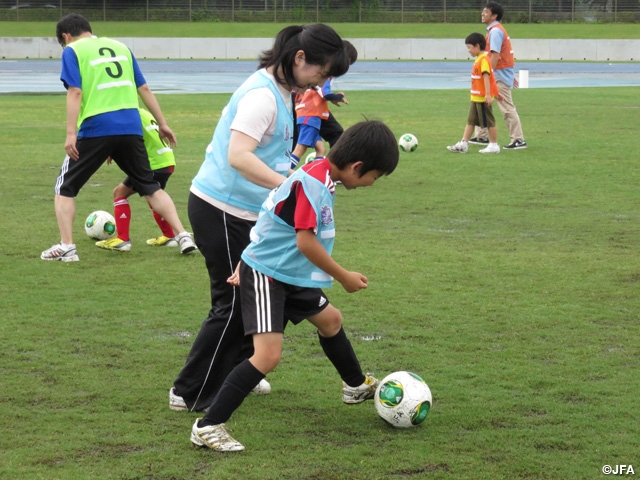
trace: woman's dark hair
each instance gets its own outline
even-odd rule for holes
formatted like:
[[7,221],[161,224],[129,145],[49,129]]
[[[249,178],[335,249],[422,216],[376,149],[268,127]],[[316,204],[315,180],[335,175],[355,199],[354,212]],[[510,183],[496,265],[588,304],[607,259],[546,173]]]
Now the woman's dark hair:
[[[279,83],[293,87],[305,87],[297,82],[293,73],[296,53],[300,50],[304,51],[306,63],[317,66],[328,67],[325,73],[327,77],[338,77],[345,74],[348,70],[350,65],[350,59],[342,39],[331,27],[323,24],[315,24],[306,26],[289,26],[279,32],[271,49],[263,52],[259,59],[259,68],[274,67],[274,76]],[[284,78],[279,78],[280,74]]]
[[92,33],[92,30],[89,21],[81,15],[73,13],[67,15],[61,19],[59,21],[56,26],[56,36],[59,43],[64,47],[64,40],[62,36],[63,33],[69,34],[73,37],[77,37],[86,32]]
[[358,171],[361,176],[374,169],[386,176],[395,170],[399,160],[399,150],[396,138],[390,129],[382,121],[367,120],[358,123],[348,128],[331,149],[328,155],[331,162],[340,170],[357,161],[363,161],[362,168]]

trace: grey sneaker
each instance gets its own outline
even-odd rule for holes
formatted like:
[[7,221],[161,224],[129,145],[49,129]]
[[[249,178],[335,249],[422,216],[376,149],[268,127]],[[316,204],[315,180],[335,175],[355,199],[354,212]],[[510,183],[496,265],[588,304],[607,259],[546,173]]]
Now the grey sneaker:
[[169,409],[176,411],[185,411],[189,409],[186,403],[183,398],[175,393],[175,389],[173,386],[169,391]]
[[363,384],[357,387],[352,387],[343,382],[343,402],[347,404],[357,404],[373,398],[380,381],[369,375],[367,375]]
[[467,153],[468,149],[468,143],[463,141],[459,141],[459,142],[452,146],[447,146],[447,149],[452,152],[457,153]]
[[271,389],[269,382],[265,380],[267,379],[262,379],[252,390],[251,392],[257,395],[266,395],[270,393]]
[[523,149],[527,148],[527,146],[526,141],[522,140],[516,140],[507,145],[502,148],[510,150]]
[[208,426],[201,428],[198,427],[199,417],[193,425],[191,433],[191,441],[194,445],[209,448],[219,452],[240,451],[244,451],[244,446],[229,435],[225,428],[224,424]]
[[472,137],[469,141],[468,143],[479,145],[487,145],[490,143],[488,138],[474,137]]
[[197,248],[191,236],[188,232],[183,232],[174,238],[178,243],[180,247],[180,254],[186,254],[191,252],[197,250]]
[[79,261],[76,248],[74,244],[64,249],[61,244],[57,244],[42,252],[40,257],[42,260],[53,261],[71,262],[75,261]]

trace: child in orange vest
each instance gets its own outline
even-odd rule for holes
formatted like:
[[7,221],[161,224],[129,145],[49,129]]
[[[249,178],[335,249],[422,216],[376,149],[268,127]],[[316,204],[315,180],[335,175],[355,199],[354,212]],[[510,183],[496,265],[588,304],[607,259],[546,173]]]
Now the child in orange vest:
[[471,80],[471,104],[462,140],[452,146],[447,146],[448,150],[455,153],[466,153],[468,149],[468,144],[476,125],[488,129],[489,139],[489,145],[485,148],[480,150],[479,153],[500,153],[500,148],[497,142],[497,132],[495,124],[495,119],[492,112],[493,97],[499,95],[498,90],[488,56],[484,51],[486,46],[485,37],[479,33],[472,33],[465,40],[469,54],[476,58],[472,69]]

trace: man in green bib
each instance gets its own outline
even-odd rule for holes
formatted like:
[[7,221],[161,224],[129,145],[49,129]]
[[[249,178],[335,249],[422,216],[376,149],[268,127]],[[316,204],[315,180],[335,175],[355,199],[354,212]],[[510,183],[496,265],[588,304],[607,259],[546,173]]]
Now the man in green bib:
[[113,39],[94,37],[89,22],[82,15],[70,14],[59,20],[56,29],[57,39],[63,48],[61,80],[67,90],[67,134],[65,144],[66,156],[55,185],[55,210],[61,237],[61,242],[42,252],[41,259],[67,262],[80,260],[72,236],[72,227],[75,214],[75,198],[79,191],[106,160],[110,156],[130,180],[135,191],[145,198],[153,210],[166,219],[176,233],[175,238],[183,254],[194,251],[196,247],[189,233],[183,228],[172,200],[153,177],[144,143],[138,100],[138,96],[157,121],[159,135],[172,146],[176,144],[176,137],[167,124],[156,98],[149,88],[131,51],[123,44]]

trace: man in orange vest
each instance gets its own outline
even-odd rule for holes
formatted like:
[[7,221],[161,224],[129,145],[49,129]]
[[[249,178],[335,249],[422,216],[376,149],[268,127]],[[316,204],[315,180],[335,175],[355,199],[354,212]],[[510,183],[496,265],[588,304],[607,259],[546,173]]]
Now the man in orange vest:
[[[515,62],[510,37],[501,23],[504,11],[502,6],[495,2],[488,2],[483,10],[481,15],[482,21],[487,27],[486,44],[486,51],[490,57],[490,61],[496,80],[500,94],[497,98],[499,107],[502,113],[509,131],[510,143],[502,148],[509,150],[525,149],[527,145],[523,135],[520,119],[512,99],[511,90],[512,86],[517,87],[518,83],[514,75],[514,68]],[[489,143],[486,129],[477,128],[475,137],[470,139],[470,143],[485,145]]]

